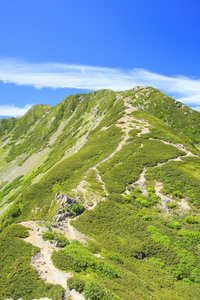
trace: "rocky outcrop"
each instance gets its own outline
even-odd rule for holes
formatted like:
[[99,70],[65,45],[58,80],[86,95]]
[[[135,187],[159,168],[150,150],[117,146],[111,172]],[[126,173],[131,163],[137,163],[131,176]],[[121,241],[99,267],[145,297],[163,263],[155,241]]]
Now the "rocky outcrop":
[[76,200],[72,198],[71,198],[65,194],[61,193],[57,193],[55,197],[56,202],[57,201],[60,201],[60,206],[56,214],[53,218],[53,220],[59,222],[65,220],[65,218],[69,217],[73,215],[73,212],[71,208],[72,208],[72,204],[76,204]]

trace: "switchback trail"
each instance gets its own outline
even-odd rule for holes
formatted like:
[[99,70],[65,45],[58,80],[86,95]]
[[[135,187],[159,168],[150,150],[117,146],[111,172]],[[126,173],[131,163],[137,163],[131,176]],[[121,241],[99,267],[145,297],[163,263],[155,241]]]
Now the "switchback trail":
[[[165,215],[170,215],[169,210],[166,204],[169,203],[176,203],[176,201],[166,196],[161,193],[160,192],[163,187],[163,184],[159,182],[158,181],[155,185],[155,191],[157,196],[161,198],[161,203],[157,207],[165,211]],[[145,182],[146,182],[145,175],[147,168],[145,167],[141,173],[139,179],[135,183],[141,190],[142,195],[147,196],[147,192]],[[153,140],[160,141],[168,145],[170,145],[186,153],[185,157],[189,156],[192,157],[199,157],[190,151],[185,148],[184,145],[178,144],[174,144],[163,140],[150,138],[150,140]],[[177,202],[182,210],[186,211],[190,209],[190,208],[186,200],[187,199],[182,199],[181,202]],[[166,161],[162,163],[158,163],[156,167],[159,167],[171,161],[182,161],[182,157],[178,156],[177,158],[169,159]]]

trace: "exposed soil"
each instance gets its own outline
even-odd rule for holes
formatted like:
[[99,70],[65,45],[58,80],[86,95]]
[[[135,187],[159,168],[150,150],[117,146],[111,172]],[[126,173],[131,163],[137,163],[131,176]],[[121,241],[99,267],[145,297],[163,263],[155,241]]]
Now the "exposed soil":
[[[54,267],[51,258],[52,252],[60,250],[54,245],[49,242],[42,239],[42,232],[49,230],[45,227],[42,227],[38,225],[36,221],[27,221],[25,222],[21,222],[21,225],[28,227],[30,236],[24,239],[25,241],[30,243],[34,246],[40,247],[40,252],[33,257],[32,256],[31,265],[37,269],[39,275],[45,282],[53,284],[58,284],[62,286],[66,291],[67,287],[67,279],[74,275],[70,272],[61,271]],[[79,236],[79,232],[73,228],[70,224],[70,219],[66,223],[66,227],[68,228],[67,233],[68,231],[67,237],[71,239],[77,239],[82,242],[82,235]],[[85,300],[84,296],[75,291],[69,291],[69,289],[67,293],[71,295],[71,299],[76,300]],[[65,233],[64,229],[62,233]]]
[[35,221],[25,221],[27,222],[22,222],[21,225],[31,228],[29,231],[30,236],[24,239],[25,241],[30,243],[34,246],[40,247],[41,251],[32,259],[32,265],[37,268],[36,269],[41,271],[40,275],[43,279],[45,281],[48,283],[61,285],[62,287],[66,289],[67,287],[67,279],[71,277],[73,273],[67,272],[65,272],[61,271],[54,267],[53,262],[52,264],[51,256],[54,250],[58,252],[58,248],[56,247],[48,241],[44,241],[42,238],[42,232],[47,231],[48,231],[48,229],[44,227],[39,226]]
[[161,182],[157,182],[155,186],[155,192],[158,197],[160,197],[161,201],[160,199],[160,204],[157,205],[160,209],[165,211],[165,215],[169,215],[170,214],[169,210],[167,206],[167,203],[174,203],[176,202],[172,199],[166,196],[161,193],[160,192],[163,187],[163,184]]
[[146,188],[145,183],[146,182],[145,175],[147,168],[144,168],[142,172],[141,171],[140,176],[138,180],[138,181],[135,182],[135,183],[141,190],[141,192],[143,196],[147,196],[147,192]]

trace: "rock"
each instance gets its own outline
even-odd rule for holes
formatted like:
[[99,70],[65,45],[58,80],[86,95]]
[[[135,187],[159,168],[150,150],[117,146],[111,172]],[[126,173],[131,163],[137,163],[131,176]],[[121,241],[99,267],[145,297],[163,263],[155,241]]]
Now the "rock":
[[61,210],[60,210],[56,213],[59,214],[64,214],[65,212],[65,210],[63,209]]
[[135,257],[139,260],[143,260],[146,256],[143,252],[138,252],[140,253],[137,253]]
[[55,245],[54,243],[55,247],[60,247],[59,242],[55,241]]
[[51,226],[55,228],[58,228],[59,227],[58,224],[52,224]]
[[[74,203],[76,203],[76,200],[72,198],[71,198],[65,194],[61,193],[57,193],[55,197],[56,202],[57,201],[60,201],[60,207],[56,215],[52,219],[58,222],[62,222],[61,221],[65,220],[66,217],[69,217],[73,215],[73,212],[69,209],[71,209],[71,205]],[[66,207],[68,208],[66,212]]]

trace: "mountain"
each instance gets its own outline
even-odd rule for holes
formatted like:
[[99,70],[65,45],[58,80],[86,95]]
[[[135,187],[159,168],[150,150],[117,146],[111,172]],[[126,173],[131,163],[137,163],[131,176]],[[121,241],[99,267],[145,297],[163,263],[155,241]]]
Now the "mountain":
[[200,215],[200,113],[186,106],[151,87],[137,87],[131,90],[116,93],[110,90],[100,90],[95,92],[70,96],[54,107],[47,105],[35,105],[22,118],[0,119],[0,267],[0,300],[8,298],[37,299],[44,297],[55,299],[83,299],[162,299],[199,299],[200,289]]

